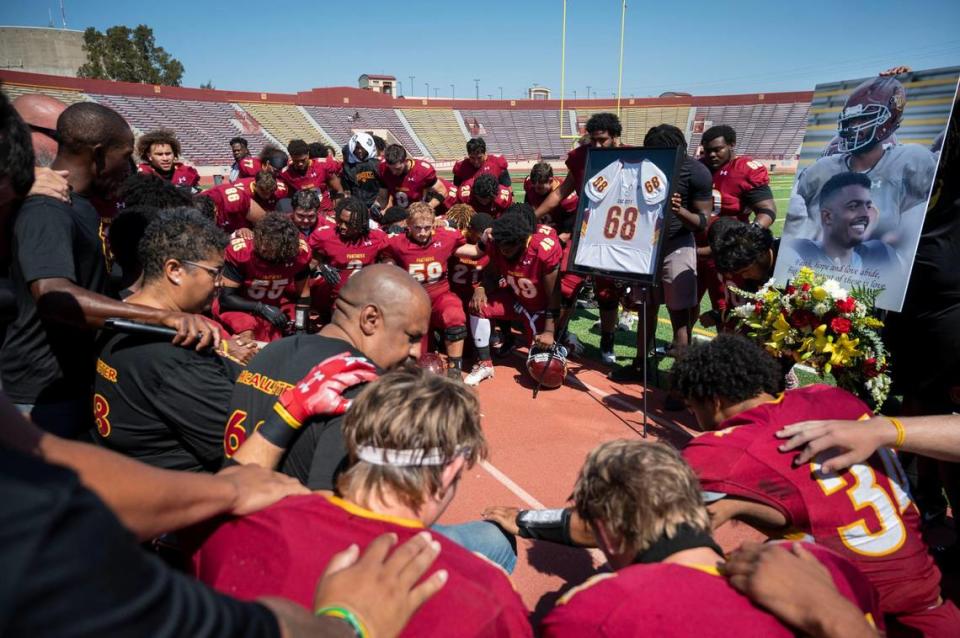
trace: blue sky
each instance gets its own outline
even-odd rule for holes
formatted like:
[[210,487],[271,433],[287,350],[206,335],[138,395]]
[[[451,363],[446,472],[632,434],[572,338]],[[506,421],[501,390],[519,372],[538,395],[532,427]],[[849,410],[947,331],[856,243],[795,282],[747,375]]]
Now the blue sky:
[[[220,89],[289,92],[323,86],[355,86],[360,73],[395,74],[407,95],[426,95],[426,83],[442,97],[456,96],[475,97],[475,78],[479,78],[480,97],[520,97],[534,83],[550,87],[560,97],[561,0],[486,0],[482,2],[368,1],[220,2],[191,1],[139,2],[65,0],[69,29],[143,23],[153,27],[157,42],[185,64],[184,86],[196,86],[210,79]],[[870,75],[898,63],[919,69],[960,64],[960,3],[955,0],[846,2],[787,2],[676,0],[649,2],[631,1],[627,10],[623,94],[644,97],[670,90],[712,94],[812,89],[816,83]],[[568,0],[566,97],[585,97],[588,84],[598,96],[611,96],[616,89],[620,14],[620,0]],[[57,20],[58,0],[5,0],[0,7],[0,25],[47,26],[49,8]]]

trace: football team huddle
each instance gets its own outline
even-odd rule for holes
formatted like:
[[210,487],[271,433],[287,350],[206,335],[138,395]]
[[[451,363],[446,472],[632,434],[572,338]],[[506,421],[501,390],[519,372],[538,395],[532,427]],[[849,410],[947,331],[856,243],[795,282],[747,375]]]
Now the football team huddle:
[[[624,439],[601,444],[585,458],[567,508],[528,510],[490,504],[479,521],[440,525],[464,472],[489,454],[474,386],[495,375],[491,356],[529,345],[528,370],[544,388],[563,384],[566,354],[580,345],[566,328],[587,286],[599,305],[602,361],[611,365],[618,314],[637,294],[613,279],[586,279],[570,270],[571,235],[584,185],[588,149],[621,146],[622,124],[614,113],[593,114],[560,179],[547,162],[536,162],[524,180],[524,203],[514,202],[510,166],[475,137],[447,181],[428,163],[369,133],[355,132],[338,155],[325,145],[297,139],[252,155],[244,138],[229,140],[235,160],[229,180],[200,191],[198,171],[180,161],[180,143],[169,130],[146,133],[136,140],[120,114],[93,102],[59,109],[52,124],[20,102],[17,114],[4,96],[0,101],[0,175],[13,195],[0,201],[3,222],[13,214],[10,276],[17,305],[4,339],[0,433],[4,529],[17,530],[2,546],[17,587],[0,619],[9,634],[257,636],[532,636],[528,611],[508,578],[517,561],[515,537],[602,550],[610,569],[562,595],[538,628],[545,636],[694,635],[950,636],[960,627],[960,611],[940,594],[940,573],[921,534],[921,520],[893,447],[928,455],[926,424],[872,416],[865,403],[843,390],[819,384],[786,391],[787,371],[753,342],[729,331],[704,344],[690,344],[700,299],[708,292],[714,307],[700,321],[722,327],[735,300],[725,281],[748,289],[769,280],[778,247],[769,228],[777,214],[765,166],[735,152],[736,131],[720,124],[703,133],[704,159],[689,158],[682,130],[665,123],[648,130],[643,146],[683,149],[664,237],[662,280],[643,306],[653,317],[665,303],[674,332],[673,399],[692,411],[704,432],[679,452],[666,444]],[[858,458],[813,457],[812,446],[836,431],[836,419],[871,424]],[[785,542],[746,545],[725,556],[712,531],[735,519]],[[49,168],[32,167],[44,134],[58,147]],[[164,555],[164,562],[136,545],[129,531]],[[647,353],[619,370],[630,379]]]

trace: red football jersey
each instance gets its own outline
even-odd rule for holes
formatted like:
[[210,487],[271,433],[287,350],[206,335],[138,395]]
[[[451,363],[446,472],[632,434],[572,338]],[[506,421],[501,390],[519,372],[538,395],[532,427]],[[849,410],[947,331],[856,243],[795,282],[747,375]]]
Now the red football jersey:
[[255,190],[255,178],[241,178],[232,183],[244,189],[265,211],[275,211],[279,200],[291,197],[291,192],[285,182],[278,178],[276,189],[272,197],[268,199],[264,199],[257,194]]
[[490,257],[490,264],[508,283],[520,304],[530,313],[540,312],[547,308],[552,291],[544,289],[544,279],[547,274],[558,269],[562,259],[563,251],[555,232],[549,227],[539,226],[538,231],[529,238],[526,248],[514,262],[507,261],[493,243],[487,250]]
[[397,234],[388,239],[384,252],[384,256],[391,258],[398,266],[406,270],[423,285],[431,298],[444,293],[450,290],[447,268],[448,263],[458,248],[466,244],[464,236],[458,231],[445,228],[437,228],[429,242],[423,246],[412,241],[406,233]]
[[[200,178],[199,174],[195,168],[176,161],[173,165],[173,172],[169,180],[174,186],[182,186],[193,187],[199,184]],[[138,172],[146,174],[155,174],[165,179],[167,179],[164,175],[159,172],[149,163],[142,163],[138,165]]]
[[584,144],[577,147],[569,152],[565,161],[569,174],[574,180],[575,192],[580,193],[583,189],[586,166],[586,162],[589,145]]
[[741,199],[743,194],[761,186],[769,185],[769,174],[763,163],[746,156],[737,156],[712,174],[713,179],[714,213],[723,216],[733,216],[744,222],[749,221],[748,206]]
[[479,283],[482,272],[489,262],[489,255],[484,255],[480,259],[476,259],[454,256],[449,263],[449,278],[451,291],[463,300],[469,300],[472,296],[475,288]]
[[395,205],[405,208],[411,203],[423,200],[424,194],[437,182],[437,176],[433,165],[428,162],[421,160],[407,159],[408,170],[404,175],[399,177],[392,174],[384,160],[379,164],[379,173],[381,181],[389,194],[393,196]]
[[227,232],[231,233],[241,228],[247,228],[251,226],[247,219],[252,199],[249,190],[236,183],[224,183],[203,191],[202,195],[208,197],[213,200],[216,208],[216,224]]
[[238,164],[238,178],[255,177],[261,171],[261,160],[255,157],[249,156],[240,160]]
[[[563,227],[570,217],[576,214],[579,202],[579,198],[575,190],[569,196],[562,200],[559,206],[540,218],[541,223]],[[550,191],[546,194],[542,195],[535,191],[533,182],[527,177],[524,182],[524,191],[525,195],[524,202],[536,208],[543,203],[552,191],[557,189],[561,183],[560,178],[553,177]]]
[[[564,595],[543,620],[542,636],[553,638],[601,636],[606,638],[636,636],[641,627],[643,635],[668,637],[705,636],[794,636],[793,631],[779,622],[773,615],[752,604],[748,598],[735,590],[713,565],[693,566],[671,563],[634,564],[616,572],[597,575]],[[876,593],[864,576],[845,560],[814,544],[804,544],[828,569],[840,593],[860,608],[870,623],[883,627]]]
[[328,177],[327,165],[322,161],[318,159],[309,159],[307,169],[302,173],[294,170],[291,165],[285,167],[278,176],[278,180],[282,180],[288,187],[291,191],[304,190],[317,190],[322,192],[326,190],[326,185]]
[[[289,497],[254,514],[223,523],[193,556],[193,571],[199,579],[221,592],[243,600],[251,600],[265,596],[283,596],[312,611],[317,581],[333,555],[356,543],[362,550],[379,535],[392,531],[402,544],[425,528],[417,521],[375,513],[332,496],[306,495]],[[450,578],[441,590],[418,609],[402,632],[401,636],[451,636],[474,637],[533,636],[525,607],[503,571],[439,534],[431,535],[443,547],[428,573],[445,568]]]
[[472,164],[468,158],[461,159],[455,163],[453,169],[454,183],[458,185],[462,184],[466,181],[480,174],[490,174],[499,181],[500,176],[503,172],[508,170],[508,164],[505,158],[499,155],[487,154],[485,159],[479,169]]
[[479,203],[475,197],[472,191],[474,180],[470,179],[465,182],[459,187],[458,196],[458,202],[469,204],[477,212],[482,212],[490,214],[495,218],[501,215],[513,202],[513,193],[512,189],[498,184],[497,191],[491,201],[485,205]]
[[234,281],[241,283],[246,298],[279,307],[283,302],[295,302],[300,295],[296,283],[306,278],[311,256],[310,248],[304,239],[300,239],[297,257],[292,263],[279,265],[267,262],[256,255],[254,241],[238,237],[233,239],[226,249],[224,257],[225,265],[224,275]]
[[788,530],[810,535],[818,543],[853,561],[879,591],[882,611],[892,614],[920,611],[936,605],[939,595],[940,575],[920,535],[918,511],[909,496],[906,477],[893,451],[882,448],[865,463],[855,465],[839,475],[820,473],[818,462],[794,468],[792,454],[779,452],[775,432],[785,426],[802,421],[826,419],[856,420],[870,415],[868,407],[847,391],[824,385],[812,385],[784,393],[777,400],[743,412],[721,423],[722,430],[702,434],[689,442],[682,454],[697,474],[705,491],[722,493],[759,502],[780,511],[788,520]]
[[446,189],[446,195],[443,202],[436,210],[438,214],[443,214],[458,202],[458,190],[454,183],[444,178],[439,178],[438,176],[437,182],[443,185]]
[[352,274],[365,266],[375,263],[379,258],[381,252],[386,246],[388,239],[387,235],[380,229],[371,229],[367,236],[356,241],[347,243],[340,236],[333,225],[322,224],[310,234],[308,242],[315,255],[323,262],[339,270],[341,278],[341,282],[336,288],[334,292],[338,292]]

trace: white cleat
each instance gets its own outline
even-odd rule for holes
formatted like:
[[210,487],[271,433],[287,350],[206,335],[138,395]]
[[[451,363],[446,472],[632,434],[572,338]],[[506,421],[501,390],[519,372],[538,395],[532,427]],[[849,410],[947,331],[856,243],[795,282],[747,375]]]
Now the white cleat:
[[616,356],[613,351],[608,352],[602,351],[601,356],[602,362],[607,365],[617,365],[617,360]]
[[494,369],[492,365],[479,363],[474,366],[469,374],[463,380],[465,385],[470,386],[478,386],[483,380],[494,377]]

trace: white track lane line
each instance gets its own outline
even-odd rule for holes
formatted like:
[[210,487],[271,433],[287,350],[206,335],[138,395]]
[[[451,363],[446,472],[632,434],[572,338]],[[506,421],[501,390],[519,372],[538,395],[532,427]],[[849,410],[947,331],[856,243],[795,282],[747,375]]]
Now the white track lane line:
[[480,466],[494,478],[521,500],[528,506],[535,509],[546,509],[546,506],[526,491],[497,468],[485,460],[480,462]]

